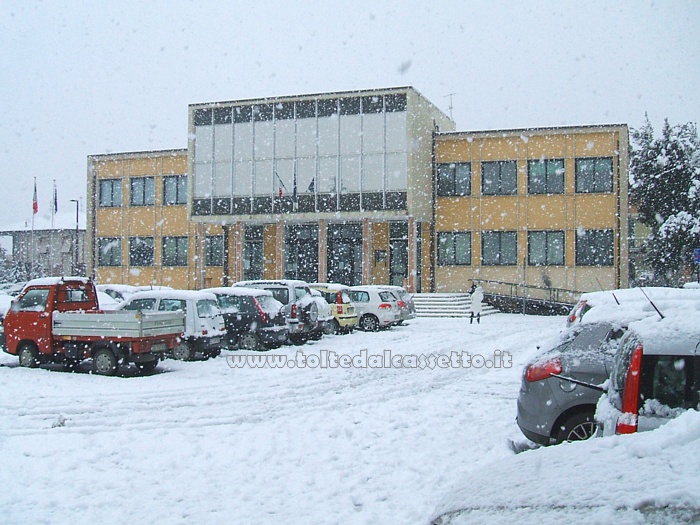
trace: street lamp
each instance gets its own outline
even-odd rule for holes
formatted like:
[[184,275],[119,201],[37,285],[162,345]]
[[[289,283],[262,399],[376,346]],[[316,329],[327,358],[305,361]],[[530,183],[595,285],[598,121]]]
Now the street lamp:
[[78,254],[79,236],[78,237],[79,229],[79,200],[75,199],[70,199],[70,202],[75,202],[76,206],[75,234],[74,238],[73,249],[73,261],[72,272],[71,272],[73,276],[77,275],[78,258]]

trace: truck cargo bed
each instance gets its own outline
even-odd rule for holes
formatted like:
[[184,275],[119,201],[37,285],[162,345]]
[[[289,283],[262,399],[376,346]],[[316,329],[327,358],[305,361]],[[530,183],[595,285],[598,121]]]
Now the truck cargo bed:
[[53,334],[59,336],[97,337],[114,338],[131,338],[150,337],[184,332],[184,316],[182,312],[143,312],[125,311],[91,313],[83,312],[53,312],[52,327]]

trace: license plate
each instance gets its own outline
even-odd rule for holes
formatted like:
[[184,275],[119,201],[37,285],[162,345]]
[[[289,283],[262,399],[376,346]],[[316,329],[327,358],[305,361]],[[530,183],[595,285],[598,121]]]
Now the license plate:
[[162,352],[166,351],[167,348],[166,343],[162,342],[160,343],[156,343],[152,345],[151,346],[151,351],[154,352]]
[[213,344],[219,344],[220,342],[220,338],[218,337],[213,337],[215,338],[211,338],[210,343]]
[[279,333],[277,336],[277,339],[280,340],[285,340],[287,336],[283,333]]

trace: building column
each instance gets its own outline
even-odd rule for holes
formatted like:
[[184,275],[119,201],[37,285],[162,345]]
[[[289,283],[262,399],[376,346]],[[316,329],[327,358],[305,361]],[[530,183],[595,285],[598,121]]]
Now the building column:
[[371,283],[371,266],[373,259],[372,255],[371,228],[371,222],[369,218],[362,218],[362,238],[363,256],[362,279],[362,283],[366,285]]
[[320,219],[318,222],[319,231],[318,236],[318,252],[318,282],[327,282],[327,219]]
[[234,249],[233,251],[234,255],[233,274],[234,282],[242,281],[244,277],[243,261],[244,251],[244,246],[245,224],[242,222],[236,222],[234,228],[234,233],[233,237]]
[[407,279],[407,291],[414,294],[416,289],[417,269],[417,247],[416,224],[416,220],[414,216],[408,216],[408,265],[407,270],[408,274]]
[[285,257],[284,258],[285,223],[282,219],[277,222],[276,233],[276,252],[275,271],[277,279],[283,279],[285,271],[284,265]]

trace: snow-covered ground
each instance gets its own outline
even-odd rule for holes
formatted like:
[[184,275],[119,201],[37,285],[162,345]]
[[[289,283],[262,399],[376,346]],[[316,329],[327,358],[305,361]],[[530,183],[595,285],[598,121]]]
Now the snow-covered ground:
[[[155,375],[142,377],[129,368],[118,377],[100,377],[85,373],[65,373],[58,366],[21,370],[14,356],[0,354],[0,522],[10,524],[62,523],[245,524],[299,523],[308,524],[426,524],[447,511],[483,507],[499,523],[511,504],[517,513],[530,504],[554,509],[562,522],[606,522],[621,505],[630,512],[619,523],[644,523],[634,507],[644,504],[700,506],[700,414],[692,412],[648,435],[614,437],[514,454],[508,442],[525,443],[514,419],[522,365],[536,350],[536,345],[563,329],[565,318],[494,314],[473,325],[462,319],[417,319],[388,331],[334,336],[300,347],[287,347],[258,356],[284,356],[296,365],[279,368],[231,367],[231,358],[252,353],[230,352],[207,362],[163,362]],[[494,358],[505,366],[499,368],[452,366],[467,351],[475,365]],[[443,355],[433,370],[414,368],[414,356]],[[457,513],[444,517],[454,523],[474,523],[473,516]],[[378,367],[380,358],[402,360],[405,367]],[[521,523],[549,523],[535,516],[506,520]],[[621,484],[654,473],[636,487]],[[295,366],[300,362],[302,351],[310,367]]]

